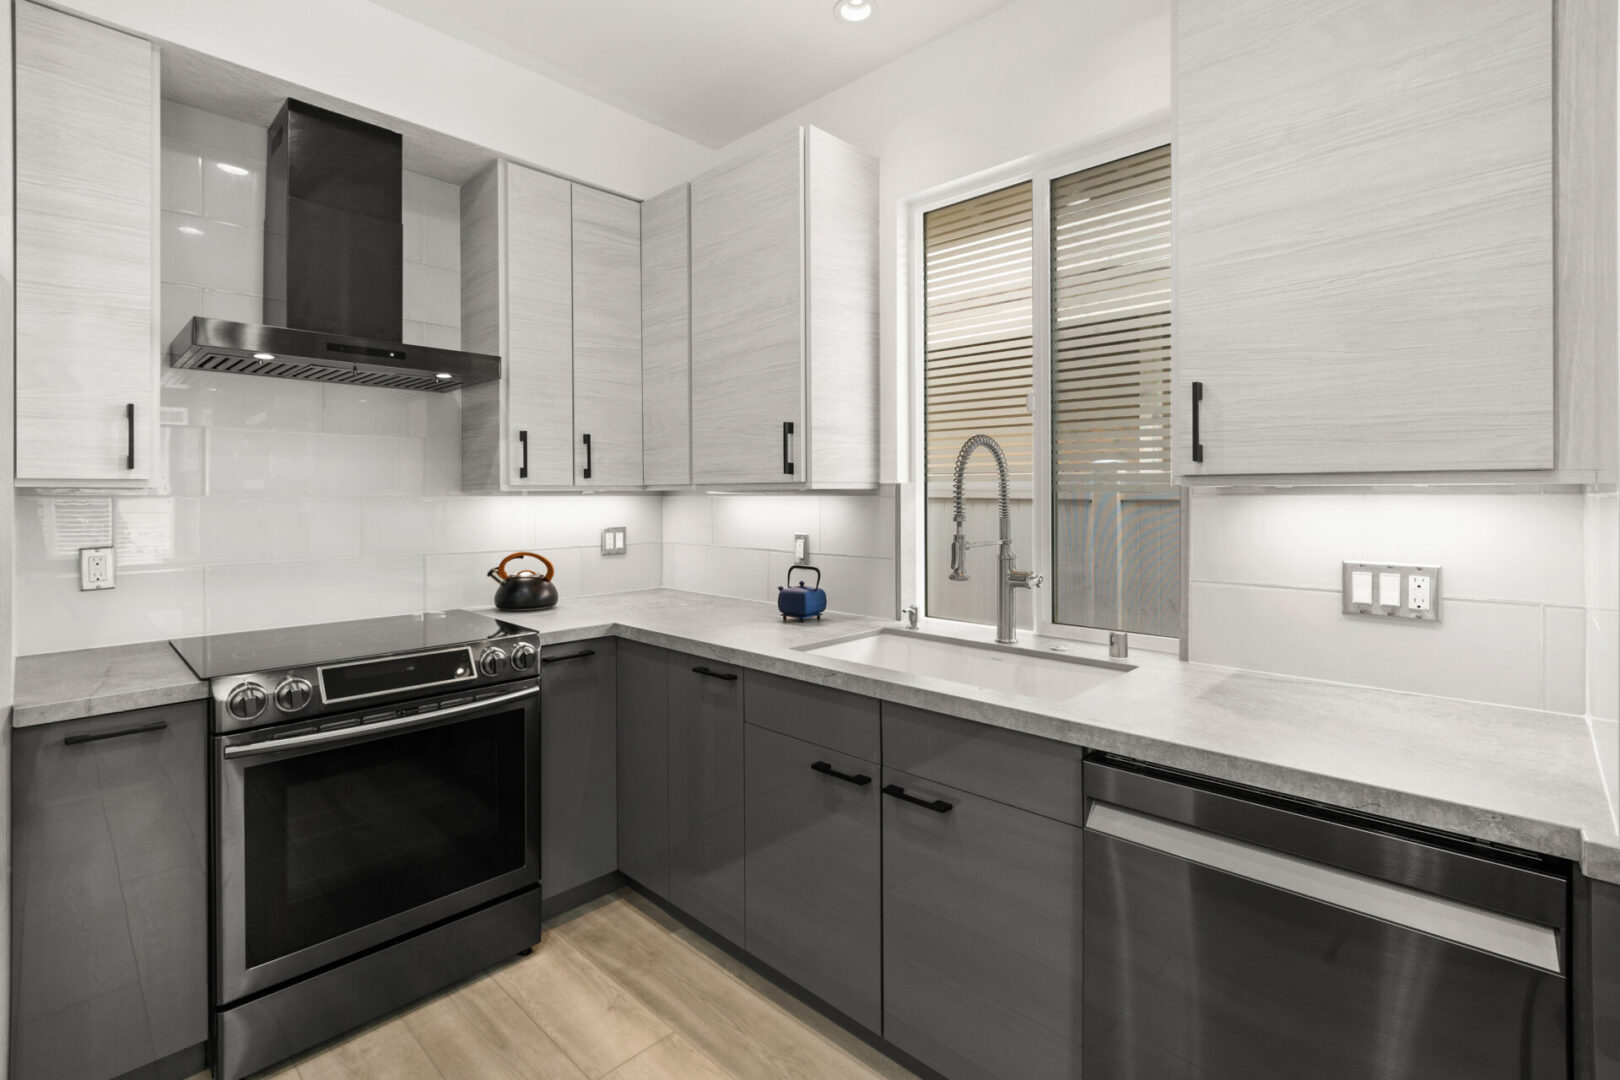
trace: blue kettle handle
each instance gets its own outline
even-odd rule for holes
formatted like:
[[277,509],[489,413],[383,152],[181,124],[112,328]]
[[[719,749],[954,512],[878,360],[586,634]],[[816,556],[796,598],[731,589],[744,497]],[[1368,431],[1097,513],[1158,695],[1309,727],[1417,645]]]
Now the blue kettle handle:
[[812,588],[819,589],[820,585],[821,572],[818,567],[800,564],[789,567],[787,580],[789,586],[792,586],[792,573],[794,570],[801,569],[814,571],[816,575],[816,583]]

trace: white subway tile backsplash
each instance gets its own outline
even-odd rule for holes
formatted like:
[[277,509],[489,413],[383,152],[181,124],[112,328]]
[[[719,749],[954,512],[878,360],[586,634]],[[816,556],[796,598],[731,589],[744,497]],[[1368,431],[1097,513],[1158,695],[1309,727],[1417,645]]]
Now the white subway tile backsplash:
[[1544,707],[1552,711],[1585,715],[1587,706],[1586,667],[1586,611],[1580,608],[1547,606],[1543,609],[1544,619],[1543,641],[1544,659],[1543,667]]
[[1191,659],[1198,662],[1533,708],[1543,708],[1543,611],[1539,605],[1448,600],[1442,624],[1392,624],[1342,615],[1338,592],[1193,582],[1189,597]]
[[209,148],[261,163],[266,160],[267,139],[265,127],[232,119],[200,109],[168,100],[161,102],[161,129],[164,137]]
[[405,262],[403,274],[403,305],[407,317],[425,322],[448,326],[460,324],[460,276],[458,271],[414,262]]
[[118,567],[122,569],[196,564],[201,561],[200,499],[144,496],[120,497],[114,501],[114,542]]
[[195,428],[244,428],[298,432],[321,431],[323,419],[323,388],[315,383],[185,369],[165,369],[161,394],[163,408],[183,410],[183,414],[175,414],[177,426]]
[[206,494],[210,496],[273,496],[306,494],[310,453],[309,436],[301,433],[275,430],[245,430],[222,427],[209,427],[205,435],[206,471]]
[[523,498],[495,496],[403,499],[367,498],[362,501],[362,550],[367,554],[478,552],[504,548],[509,551],[526,550],[534,544],[533,523]]
[[699,494],[672,494],[662,497],[662,522],[664,539],[669,542],[697,545],[709,545],[713,540],[711,496]]
[[196,500],[200,508],[201,561],[213,565],[341,559],[360,555],[360,500],[351,498],[213,498]]
[[581,565],[580,595],[593,595],[656,588],[662,584],[662,544],[657,542],[630,544],[623,556],[602,556],[599,550],[579,549]]
[[586,496],[564,495],[526,497],[523,501],[533,516],[535,543],[542,546],[599,548],[601,529],[608,526],[626,526],[630,544],[658,542],[663,539],[663,525],[658,496],[638,495],[594,494]]
[[434,323],[424,323],[422,342],[427,347],[455,350],[462,349],[462,335],[459,326],[447,326]]
[[324,387],[323,428],[329,433],[407,437],[426,437],[426,399],[431,396],[422,392],[383,388],[330,385]]
[[689,591],[763,601],[769,600],[766,591],[769,587],[768,553],[762,550],[740,549],[666,542],[663,546],[663,582],[668,587]]
[[202,172],[204,151],[198,145],[164,137],[162,144],[160,175],[160,208],[165,211],[195,215],[203,214],[203,183]]
[[418,555],[393,558],[264,563],[206,567],[206,620],[208,633],[223,633],[272,626],[284,626],[367,618],[421,611],[423,600],[423,560]]
[[205,571],[201,566],[168,569],[120,572],[117,589],[80,592],[76,568],[70,573],[19,573],[16,583],[17,643],[19,655],[192,636],[205,631]]
[[204,156],[202,172],[203,215],[211,220],[259,230],[264,229],[265,201],[264,162],[229,152],[211,151]]
[[391,495],[422,494],[426,462],[424,440],[416,438],[319,434],[306,436],[308,450],[306,491],[311,494],[340,495]]
[[205,291],[203,301],[203,314],[209,317],[251,324],[263,323],[263,300],[261,296],[222,291],[218,289],[211,288]]
[[212,254],[207,237],[209,224],[206,220],[195,216],[165,210],[161,215],[161,278],[164,282],[204,287],[214,284],[214,268],[210,261]]
[[1191,578],[1196,581],[1317,588],[1339,588],[1341,561],[1363,557],[1363,516],[1366,497],[1360,494],[1212,494],[1196,491],[1191,499],[1189,553]]
[[56,497],[19,494],[15,500],[15,565],[17,574],[77,574],[77,550],[83,547],[103,546],[111,542],[113,534],[112,499],[104,497]]
[[1588,708],[1589,715],[1610,720],[1620,719],[1620,669],[1615,660],[1620,656],[1620,611],[1605,609],[1588,609],[1587,616],[1586,652]]
[[420,205],[407,200],[402,203],[402,248],[404,262],[423,262],[424,223],[424,210]]
[[204,290],[197,286],[165,282],[160,286],[160,343],[165,350],[192,317],[203,313]]
[[820,500],[814,496],[723,495],[712,497],[713,544],[720,547],[750,548],[791,552],[795,534],[809,534],[811,551],[820,550],[821,537]]
[[824,495],[819,497],[821,521],[819,550],[830,554],[888,558],[894,558],[896,551],[896,507],[893,489],[889,488],[880,493],[868,495]]
[[442,198],[423,207],[423,243],[422,260],[429,265],[457,271],[460,271],[460,222],[459,189],[447,184],[442,184],[449,193],[448,200]]

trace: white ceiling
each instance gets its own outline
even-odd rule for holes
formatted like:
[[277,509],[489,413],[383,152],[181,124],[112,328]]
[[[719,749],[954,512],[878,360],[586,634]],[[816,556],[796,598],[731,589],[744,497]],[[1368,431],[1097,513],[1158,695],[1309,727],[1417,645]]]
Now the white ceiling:
[[711,147],[719,147],[891,61],[1006,4],[1011,0],[874,0],[874,14],[861,24],[848,24],[835,16],[832,0],[375,0],[380,5]]

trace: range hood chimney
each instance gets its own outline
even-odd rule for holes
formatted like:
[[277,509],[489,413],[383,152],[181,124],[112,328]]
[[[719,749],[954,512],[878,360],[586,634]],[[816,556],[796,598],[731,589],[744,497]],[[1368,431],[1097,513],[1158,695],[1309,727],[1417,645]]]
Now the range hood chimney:
[[191,320],[169,347],[171,367],[438,392],[499,378],[499,357],[402,344],[402,139],[397,133],[289,98],[268,130],[264,262],[264,326],[197,317]]

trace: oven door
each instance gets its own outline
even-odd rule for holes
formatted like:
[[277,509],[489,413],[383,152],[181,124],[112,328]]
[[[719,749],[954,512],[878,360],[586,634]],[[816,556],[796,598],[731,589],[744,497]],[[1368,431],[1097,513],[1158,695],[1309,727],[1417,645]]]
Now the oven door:
[[271,737],[242,733],[214,738],[215,776],[216,1004],[228,1003],[303,975],[537,883],[540,869],[538,820],[539,734],[538,682],[527,682],[490,699],[353,727]]

